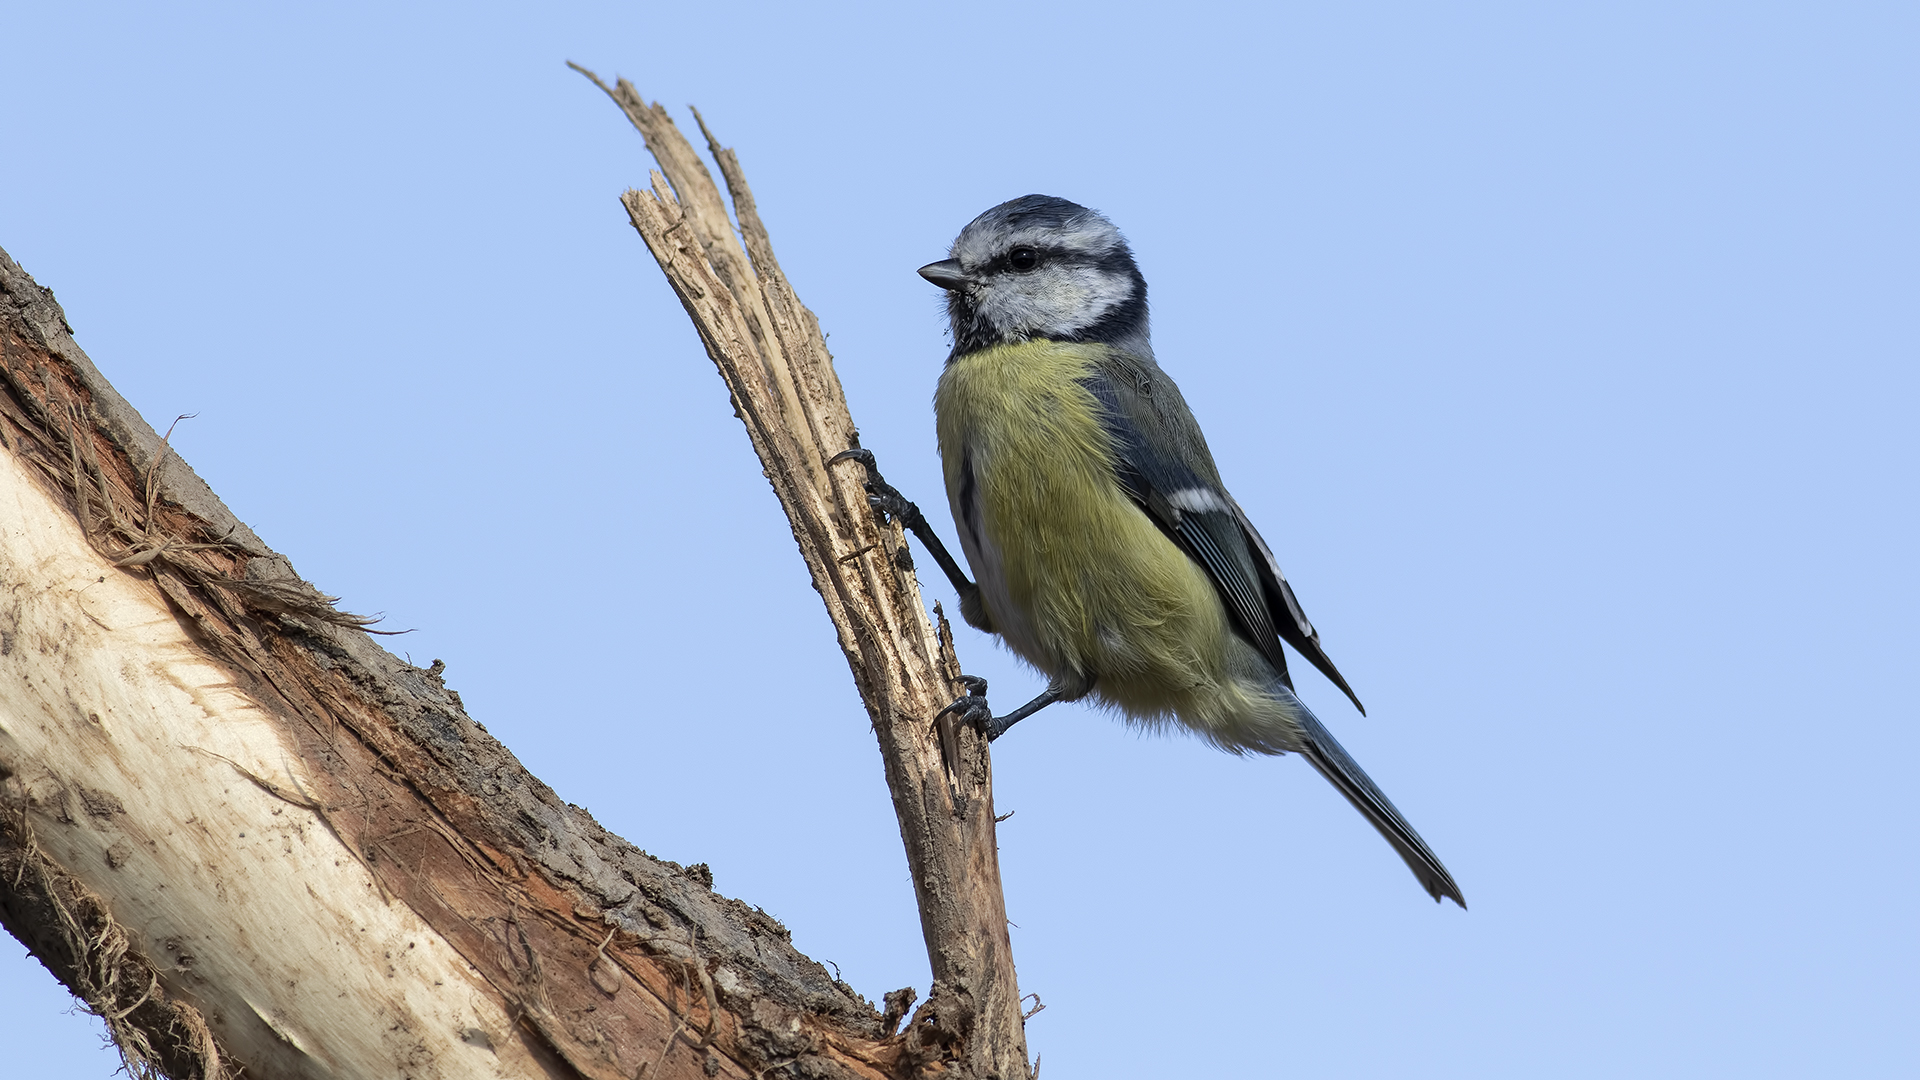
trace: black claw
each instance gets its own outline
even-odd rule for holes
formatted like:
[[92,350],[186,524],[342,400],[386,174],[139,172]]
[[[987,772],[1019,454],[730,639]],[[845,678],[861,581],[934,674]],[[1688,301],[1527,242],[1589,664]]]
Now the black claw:
[[876,459],[872,451],[857,447],[840,452],[829,459],[827,463],[830,467],[846,461],[858,461],[864,468],[867,475],[866,483],[870,490],[872,484],[880,480]]
[[984,733],[989,730],[994,718],[986,695],[988,684],[986,679],[970,675],[961,675],[955,680],[967,689],[967,694],[950,703],[934,717],[936,724],[950,714],[956,715],[962,720],[971,724]]
[[838,453],[828,460],[829,466],[846,461],[858,461],[867,473],[863,484],[871,507],[884,517],[896,519],[924,545],[963,599],[963,612],[970,624],[984,628],[983,623],[967,613],[966,599],[977,588],[961,569],[930,526],[919,508],[896,489],[886,482],[879,472],[874,454],[866,449],[855,447]]
[[931,726],[941,745],[943,760],[950,776],[958,766],[959,752],[956,731],[957,726],[951,716],[985,734],[993,725],[993,716],[986,697],[987,681],[977,676],[961,675],[955,680],[968,690],[965,695],[949,704],[935,714]]
[[[995,717],[987,699],[987,680],[977,676],[962,675],[955,679],[965,687],[969,693],[944,707],[934,718],[933,725],[942,740],[943,752],[950,763],[954,758],[955,751],[951,725],[946,718],[951,715],[973,725],[988,743],[993,742],[1018,722],[1057,701],[1069,699],[1069,695],[1058,683],[1052,683],[1037,697],[1004,716]],[[1083,690],[1071,696],[1076,698],[1085,694]]]
[[864,485],[870,506],[885,514],[905,520],[910,520],[919,515],[917,507],[883,478],[877,466],[876,458],[870,450],[855,448],[840,452],[828,461],[829,466],[848,460],[857,461],[864,467],[866,474]]

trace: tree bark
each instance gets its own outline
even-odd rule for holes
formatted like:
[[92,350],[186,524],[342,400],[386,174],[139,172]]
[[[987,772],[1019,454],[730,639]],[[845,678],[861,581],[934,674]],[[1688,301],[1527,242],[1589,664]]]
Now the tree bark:
[[106,381],[76,344],[54,299],[0,250],[0,921],[106,1023],[135,1077],[687,1077],[1025,1077],[1028,1071],[994,848],[987,747],[963,730],[957,760],[944,763],[926,722],[957,690],[950,636],[928,623],[897,526],[880,527],[866,507],[857,469],[828,469],[825,458],[855,437],[815,321],[786,286],[731,153],[717,150],[748,244],[742,255],[710,177],[656,105],[667,134],[648,138],[688,205],[657,189],[623,199],[720,366],[839,633],[879,737],[914,876],[936,983],[905,1032],[894,1033],[911,993],[889,995],[887,1016],[792,948],[785,928],[756,909],[713,893],[708,871],[653,859],[563,802],[469,717],[438,674],[392,657],[238,520]]
[[77,346],[51,296],[0,251],[0,921],[106,1022],[136,1076],[253,1077],[885,1077],[911,1074],[906,1037],[889,1035],[872,1006],[791,947],[784,927],[748,905],[713,894],[707,869],[654,860],[561,800],[470,718],[434,669],[417,669],[388,654],[240,522],[108,385]]

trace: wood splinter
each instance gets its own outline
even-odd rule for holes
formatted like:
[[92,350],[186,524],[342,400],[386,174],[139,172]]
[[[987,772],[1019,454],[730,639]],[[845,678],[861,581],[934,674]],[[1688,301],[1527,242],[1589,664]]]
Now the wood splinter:
[[937,738],[929,721],[963,692],[948,627],[930,622],[909,560],[850,559],[882,544],[894,552],[905,546],[901,525],[875,522],[859,470],[829,468],[829,461],[859,440],[817,320],[797,299],[778,262],[737,158],[699,121],[709,151],[722,172],[738,222],[738,239],[724,199],[706,166],[659,103],[647,104],[625,78],[610,87],[591,71],[569,64],[610,96],[640,132],[659,166],[650,191],[628,190],[621,202],[689,315],[727,388],[789,522],[874,724],[915,887],[934,984],[908,1029],[908,1041],[962,1076],[1011,1080],[1031,1075],[998,866],[989,746],[970,725],[947,725]]

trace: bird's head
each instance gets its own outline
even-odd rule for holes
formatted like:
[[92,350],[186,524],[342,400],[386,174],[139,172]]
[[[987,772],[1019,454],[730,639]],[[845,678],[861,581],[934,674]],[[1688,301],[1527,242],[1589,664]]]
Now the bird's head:
[[1110,343],[1150,359],[1145,282],[1121,233],[1100,213],[1058,197],[1029,195],[990,208],[965,227],[953,243],[948,259],[920,268],[919,274],[947,291],[955,357],[1000,344],[1036,339]]

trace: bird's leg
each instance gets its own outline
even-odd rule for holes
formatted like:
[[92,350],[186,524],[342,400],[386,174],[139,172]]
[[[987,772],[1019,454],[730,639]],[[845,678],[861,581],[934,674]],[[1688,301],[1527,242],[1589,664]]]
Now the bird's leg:
[[[982,609],[979,587],[966,576],[925,519],[918,507],[882,478],[872,451],[856,447],[842,452],[827,461],[830,466],[848,460],[859,461],[866,470],[865,488],[871,507],[896,518],[919,539],[945,573],[961,599],[962,615],[975,627],[992,632]],[[969,692],[940,711],[934,719],[948,763],[958,760],[950,715],[973,724],[990,743],[1016,723],[1058,701],[1078,700],[1091,689],[1091,680],[1053,681],[1040,695],[1003,717],[994,717],[986,697],[987,681],[977,676],[961,675],[958,680]]]
[[[1086,690],[1076,691],[1059,681],[1054,681],[1040,694],[1025,704],[1002,717],[993,716],[986,694],[988,681],[978,676],[962,675],[957,680],[968,689],[967,695],[949,704],[936,715],[936,725],[951,713],[973,724],[990,743],[1020,721],[1056,702],[1077,699],[1085,694]],[[943,731],[943,744],[948,739]]]
[[962,570],[930,526],[917,506],[884,480],[879,471],[873,453],[867,449],[854,448],[842,452],[829,459],[829,466],[851,459],[860,462],[866,470],[865,488],[870,505],[875,509],[898,519],[926,548],[946,575],[962,599],[963,612],[977,605],[969,603],[969,599],[978,595],[978,587]]

